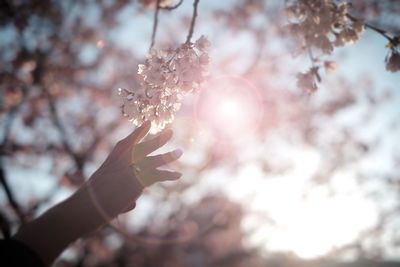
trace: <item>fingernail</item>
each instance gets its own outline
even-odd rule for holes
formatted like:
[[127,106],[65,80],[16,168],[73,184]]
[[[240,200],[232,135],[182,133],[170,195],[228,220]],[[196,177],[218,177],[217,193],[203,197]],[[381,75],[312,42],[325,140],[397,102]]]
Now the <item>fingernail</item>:
[[180,158],[182,156],[183,152],[181,149],[177,149],[173,151],[174,157],[176,158]]

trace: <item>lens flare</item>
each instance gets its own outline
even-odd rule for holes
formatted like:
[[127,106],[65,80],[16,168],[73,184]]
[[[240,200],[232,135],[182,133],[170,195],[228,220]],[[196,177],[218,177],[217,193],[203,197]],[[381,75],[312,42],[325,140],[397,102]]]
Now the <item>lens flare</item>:
[[219,137],[226,139],[238,141],[254,133],[258,128],[263,116],[263,107],[260,95],[255,86],[243,78],[232,76],[223,76],[211,80],[205,84],[203,88],[196,98],[194,108],[195,117],[202,125],[211,129]]

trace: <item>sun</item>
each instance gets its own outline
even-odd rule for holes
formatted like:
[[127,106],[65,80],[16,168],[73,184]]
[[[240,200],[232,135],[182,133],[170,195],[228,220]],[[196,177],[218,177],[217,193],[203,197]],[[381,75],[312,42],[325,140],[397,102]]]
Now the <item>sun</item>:
[[236,119],[234,118],[239,118],[244,115],[244,114],[241,109],[241,105],[240,100],[232,98],[231,98],[222,102],[217,108],[217,112],[216,116],[221,117],[221,120],[233,121]]
[[263,115],[263,106],[259,96],[258,90],[249,82],[243,78],[230,76],[225,76],[213,79],[206,83],[195,101],[194,109],[195,117],[204,127],[208,127],[216,135],[223,138],[237,141],[257,131]]

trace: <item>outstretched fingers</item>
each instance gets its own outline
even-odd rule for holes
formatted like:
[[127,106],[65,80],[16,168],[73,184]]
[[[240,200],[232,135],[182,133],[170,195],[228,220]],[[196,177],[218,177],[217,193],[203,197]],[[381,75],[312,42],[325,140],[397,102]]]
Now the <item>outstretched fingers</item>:
[[141,170],[145,170],[154,169],[158,167],[162,166],[175,161],[179,159],[182,155],[183,153],[181,149],[177,149],[175,150],[167,153],[154,156],[149,156],[143,159],[139,162],[134,165],[141,167],[140,168]]
[[136,129],[130,134],[126,137],[120,141],[123,146],[126,146],[126,148],[131,148],[136,144],[142,140],[147,134],[150,130],[151,126],[151,122],[149,121],[145,121],[141,126]]
[[173,134],[171,130],[167,129],[152,139],[143,142],[136,145],[133,150],[132,153],[132,158],[133,162],[138,162],[151,153],[158,149],[164,145],[171,139],[172,135]]
[[140,181],[142,185],[146,187],[160,181],[175,180],[180,178],[183,175],[179,172],[156,169],[159,167],[175,161],[181,157],[183,153],[182,150],[178,149],[170,152],[154,156],[147,156],[164,145],[172,138],[172,130],[167,129],[155,137],[149,140],[140,143],[136,143],[133,148],[131,154],[131,165],[136,178]]
[[123,139],[118,142],[111,153],[109,155],[105,161],[103,162],[102,166],[105,166],[114,161],[120,159],[122,155],[125,155],[125,152],[129,150],[142,139],[146,136],[149,131],[151,127],[151,122],[149,121],[145,121],[140,127],[136,128],[133,132]]

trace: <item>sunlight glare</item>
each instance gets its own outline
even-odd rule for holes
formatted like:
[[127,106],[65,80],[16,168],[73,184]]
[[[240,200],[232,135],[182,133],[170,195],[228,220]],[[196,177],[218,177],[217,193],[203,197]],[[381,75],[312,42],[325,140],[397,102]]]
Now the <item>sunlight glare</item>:
[[217,116],[220,116],[225,119],[230,118],[230,121],[232,121],[237,117],[239,117],[244,114],[242,112],[241,114],[241,109],[240,102],[233,99],[229,99],[225,101],[218,107],[218,111]]
[[238,140],[243,138],[256,131],[263,115],[263,108],[257,90],[247,81],[242,78],[228,76],[224,76],[210,81],[206,84],[196,99],[195,108],[194,112],[197,120],[203,125],[212,129],[216,135],[233,140]]

